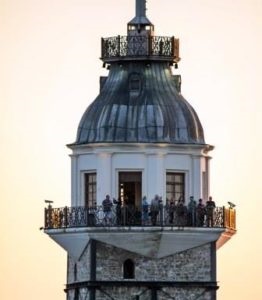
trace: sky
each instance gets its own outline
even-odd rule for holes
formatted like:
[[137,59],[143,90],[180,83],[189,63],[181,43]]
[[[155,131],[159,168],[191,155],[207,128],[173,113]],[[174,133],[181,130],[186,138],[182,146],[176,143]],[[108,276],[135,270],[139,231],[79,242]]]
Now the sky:
[[[66,281],[66,253],[38,228],[43,226],[44,199],[53,199],[57,208],[70,204],[70,150],[64,145],[74,142],[79,121],[86,108],[95,98],[99,90],[99,76],[107,74],[100,60],[100,38],[126,33],[126,23],[133,18],[135,10],[135,0],[0,0],[0,199],[1,203],[0,220],[0,300],[42,300],[46,299],[59,300],[65,299],[64,289]],[[215,146],[211,163],[211,193],[217,205],[221,206],[232,200],[237,206],[237,234],[218,251],[218,280],[220,287],[218,294],[219,300],[234,300],[261,299],[262,239],[261,171],[262,163],[261,147],[262,107],[262,0],[148,0],[148,17],[155,25],[156,35],[174,36],[180,39],[180,55],[182,59],[175,73],[182,75],[182,93],[196,110],[204,128],[206,142]]]

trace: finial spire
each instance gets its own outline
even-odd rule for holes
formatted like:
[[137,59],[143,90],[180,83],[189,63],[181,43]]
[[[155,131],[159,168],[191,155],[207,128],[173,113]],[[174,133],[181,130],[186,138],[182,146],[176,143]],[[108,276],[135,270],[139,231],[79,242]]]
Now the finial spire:
[[147,0],[136,0],[136,16],[127,24],[132,25],[137,25],[141,26],[146,25],[153,25],[146,16],[146,4]]
[[146,17],[146,0],[136,0],[136,17]]

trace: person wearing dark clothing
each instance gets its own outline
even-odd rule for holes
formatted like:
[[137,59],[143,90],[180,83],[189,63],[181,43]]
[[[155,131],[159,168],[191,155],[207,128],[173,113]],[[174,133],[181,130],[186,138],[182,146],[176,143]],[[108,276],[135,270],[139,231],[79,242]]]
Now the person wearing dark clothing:
[[116,204],[116,223],[117,225],[121,225],[121,200],[119,197],[116,201],[116,199],[113,199],[113,203]]
[[148,219],[148,213],[149,207],[146,196],[144,196],[142,200],[142,218],[143,224],[147,223]]
[[214,225],[214,211],[216,206],[214,201],[213,201],[211,196],[210,196],[208,201],[206,203],[206,215],[207,227],[213,227]]
[[159,213],[160,225],[163,226],[164,222],[163,224],[164,220],[164,210],[162,197],[159,197]]
[[158,213],[159,215],[160,205],[160,199],[158,195],[154,195],[156,196],[152,199],[151,204],[150,212],[151,216],[151,221],[153,226],[155,226],[157,221]]
[[177,206],[176,207],[176,214],[177,226],[185,226],[187,221],[187,208],[184,204],[184,200],[182,199],[181,198],[178,202]]
[[170,203],[168,207],[169,219],[169,223],[172,224],[174,223],[174,218],[175,208],[175,204],[173,198],[172,198]]
[[112,208],[113,204],[111,200],[109,195],[106,195],[106,197],[103,201],[102,203],[104,215],[104,218],[105,224],[111,224],[112,218]]
[[191,196],[190,199],[188,206],[188,225],[191,226],[195,226],[196,224],[196,201],[195,201],[193,196]]
[[197,221],[196,225],[199,227],[202,227],[204,224],[205,212],[206,214],[205,205],[203,203],[202,199],[199,199],[199,202],[196,208],[196,223]]

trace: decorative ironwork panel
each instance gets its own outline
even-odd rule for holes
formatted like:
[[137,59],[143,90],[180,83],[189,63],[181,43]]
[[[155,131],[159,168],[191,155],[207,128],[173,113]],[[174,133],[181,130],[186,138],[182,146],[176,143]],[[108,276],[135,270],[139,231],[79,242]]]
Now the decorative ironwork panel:
[[174,52],[173,49],[173,40],[175,40],[171,37],[161,37],[155,36],[151,38],[151,55],[156,56],[163,56],[172,57]]
[[213,226],[216,227],[224,227],[224,217],[223,219],[224,213],[224,208],[222,207],[217,207],[214,209],[213,216]]
[[148,38],[144,36],[128,36],[127,39],[127,56],[146,56],[150,55],[149,50]]
[[224,208],[224,227],[232,229],[234,229],[235,231],[236,227],[236,211],[234,209],[228,208]]
[[129,37],[125,36],[121,36],[120,39],[120,47],[119,45],[120,51],[120,56],[123,57],[127,56],[128,54],[128,40],[127,38]]
[[69,222],[68,223],[68,227],[82,227],[87,226],[87,209],[86,211],[85,207],[71,207],[70,209],[69,207],[68,218]]
[[103,58],[118,57],[120,53],[119,49],[120,45],[119,36],[115,37],[113,37],[102,39],[102,56]]

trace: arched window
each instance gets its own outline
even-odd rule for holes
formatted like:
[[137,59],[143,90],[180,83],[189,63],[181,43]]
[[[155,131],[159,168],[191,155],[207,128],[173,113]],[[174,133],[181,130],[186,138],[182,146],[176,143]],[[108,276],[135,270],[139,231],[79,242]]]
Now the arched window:
[[135,278],[135,267],[134,262],[130,259],[126,259],[128,260],[124,261],[123,268],[123,275],[124,279],[131,279]]

